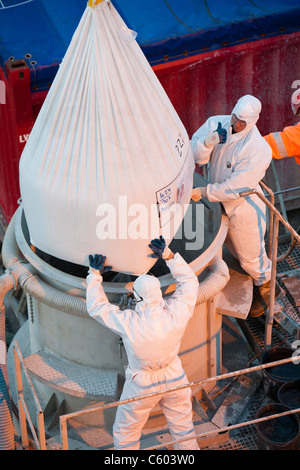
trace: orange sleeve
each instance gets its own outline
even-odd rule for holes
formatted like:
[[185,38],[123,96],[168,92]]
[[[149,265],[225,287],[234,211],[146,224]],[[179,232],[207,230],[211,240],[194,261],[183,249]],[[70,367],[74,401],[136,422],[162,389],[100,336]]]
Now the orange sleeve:
[[[284,128],[282,132],[272,133],[264,137],[272,149],[272,157],[276,159],[283,158],[287,156],[295,158],[297,164],[300,164],[300,122],[294,126],[289,126]],[[278,134],[281,138],[283,144],[287,155],[283,155],[277,145],[276,140],[274,134]]]
[[300,121],[297,125],[293,126],[286,127],[281,134],[281,136],[289,156],[294,156],[298,164],[300,163]]
[[282,157],[279,151],[272,133],[271,133],[268,135],[264,136],[264,138],[270,146],[272,150],[272,158],[277,159],[281,159]]

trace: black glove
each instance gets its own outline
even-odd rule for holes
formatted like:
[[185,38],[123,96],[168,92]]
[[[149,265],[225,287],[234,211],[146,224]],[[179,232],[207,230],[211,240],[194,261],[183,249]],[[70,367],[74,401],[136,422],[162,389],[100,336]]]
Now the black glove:
[[220,121],[216,130],[217,134],[218,132],[219,138],[219,143],[221,144],[226,142],[227,138],[227,133],[226,129],[222,128],[222,125]]
[[170,250],[167,246],[166,248],[166,243],[164,237],[160,236],[159,240],[158,238],[151,240],[151,244],[148,245],[151,249],[153,252],[153,254],[148,255],[153,258],[161,258],[165,259],[170,254]]
[[97,254],[95,255],[89,255],[89,261],[90,267],[94,269],[99,271],[101,275],[106,272],[112,269],[112,266],[104,266],[106,258],[106,256],[102,256],[101,254]]

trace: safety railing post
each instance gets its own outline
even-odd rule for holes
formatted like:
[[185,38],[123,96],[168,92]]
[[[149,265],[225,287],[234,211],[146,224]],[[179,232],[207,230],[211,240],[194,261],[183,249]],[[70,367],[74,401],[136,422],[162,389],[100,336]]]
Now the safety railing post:
[[45,428],[44,417],[43,412],[39,411],[37,416],[38,422],[39,441],[40,443],[40,450],[46,450],[46,443]]
[[[22,355],[17,342],[15,340],[13,346],[15,365],[18,400],[19,419],[20,423],[22,445],[25,449],[29,448],[29,443],[27,431],[27,421],[31,431],[37,449],[42,450],[46,450],[46,440],[45,433],[44,416],[37,396],[25,366]],[[35,405],[37,414],[38,436],[37,436],[24,399],[22,375],[22,366],[24,371],[24,375],[31,390]]]
[[29,442],[27,432],[26,416],[22,398],[23,396],[23,389],[22,376],[20,360],[17,353],[16,348],[13,348],[14,354],[15,367],[16,379],[17,390],[18,404],[19,417],[21,437],[22,446],[25,450],[29,448]]
[[266,349],[271,346],[272,338],[272,332],[274,317],[275,292],[276,284],[276,269],[277,257],[278,243],[279,221],[275,215],[274,222],[272,246],[271,263],[272,261],[271,275],[270,298],[269,307],[266,312],[265,336],[264,343]]
[[65,417],[61,416],[60,417],[60,429],[62,445],[62,450],[68,450],[68,444],[67,427],[67,420]]
[[[269,210],[269,241],[268,254],[271,259],[272,253],[273,231],[274,229],[274,211],[269,207],[266,208]],[[262,180],[260,183],[263,188],[267,191],[270,196],[270,201],[273,207],[274,205],[275,207],[275,198],[274,193]]]

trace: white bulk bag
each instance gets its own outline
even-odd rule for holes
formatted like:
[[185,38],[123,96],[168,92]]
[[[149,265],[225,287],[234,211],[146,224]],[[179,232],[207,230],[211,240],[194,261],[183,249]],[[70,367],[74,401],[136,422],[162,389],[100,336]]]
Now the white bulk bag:
[[169,244],[178,229],[190,200],[194,167],[193,157],[186,131],[165,92],[134,38],[133,32],[128,29],[113,5],[103,1],[95,6],[86,8],[35,123],[20,160],[20,185],[22,201],[32,244],[41,250],[60,259],[88,267],[88,255],[98,253],[107,256],[107,262],[116,271],[137,275],[147,272],[156,260],[147,256],[151,251],[148,247],[150,239],[163,234]]

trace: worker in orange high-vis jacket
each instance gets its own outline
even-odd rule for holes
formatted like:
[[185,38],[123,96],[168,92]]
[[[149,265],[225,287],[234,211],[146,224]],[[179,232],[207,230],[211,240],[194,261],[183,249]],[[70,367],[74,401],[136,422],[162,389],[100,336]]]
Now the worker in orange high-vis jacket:
[[[272,157],[276,159],[280,159],[288,157],[294,157],[297,164],[300,165],[300,121],[293,126],[288,126],[284,128],[282,132],[275,132],[268,134],[270,135],[263,136],[270,146],[272,150]],[[291,106],[294,114],[300,117],[300,87],[292,94],[291,101]]]

